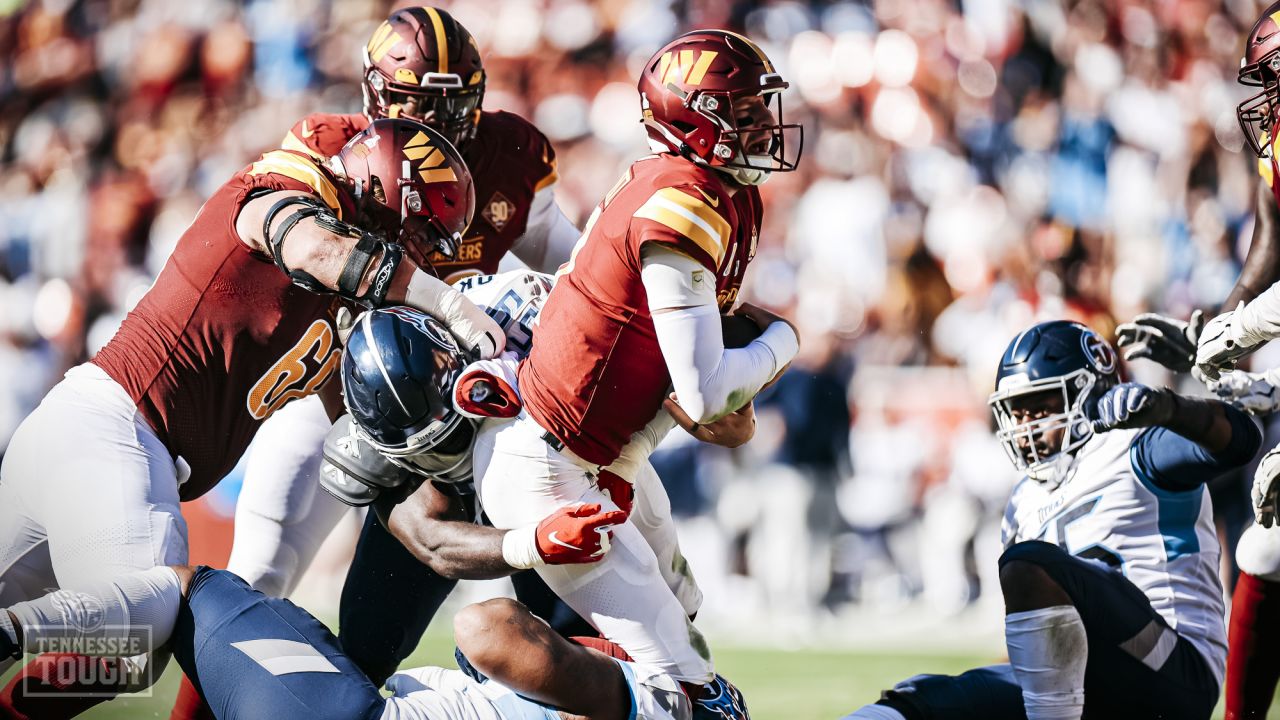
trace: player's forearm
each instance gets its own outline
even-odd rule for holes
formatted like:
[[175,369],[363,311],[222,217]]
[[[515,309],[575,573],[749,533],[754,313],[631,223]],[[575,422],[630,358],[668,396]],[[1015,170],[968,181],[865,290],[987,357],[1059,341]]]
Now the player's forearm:
[[1158,424],[1216,454],[1248,440],[1241,434],[1249,432],[1241,428],[1245,426],[1253,428],[1246,418],[1244,425],[1233,423],[1229,413],[1243,414],[1220,401],[1205,398],[1187,397],[1171,393],[1173,403],[1168,419]]
[[1249,302],[1280,280],[1280,213],[1271,189],[1260,179],[1255,196],[1255,225],[1251,243],[1238,279],[1233,289],[1222,306],[1223,310],[1233,309],[1240,301]]
[[398,521],[394,514],[390,527],[391,533],[418,559],[443,577],[453,579],[491,579],[509,576],[517,571],[503,560],[503,540],[505,531],[464,522],[421,518],[412,522]]
[[689,257],[672,251],[656,248],[643,256],[642,278],[659,345],[680,405],[689,416],[699,423],[710,422],[742,407],[792,359],[798,350],[798,338],[787,323],[772,323],[760,337],[741,349],[725,349],[711,273]]

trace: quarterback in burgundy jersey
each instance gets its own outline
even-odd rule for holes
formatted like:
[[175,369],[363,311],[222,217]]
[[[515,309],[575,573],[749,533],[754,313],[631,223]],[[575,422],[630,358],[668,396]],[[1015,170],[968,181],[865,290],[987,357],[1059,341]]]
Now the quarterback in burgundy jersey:
[[[642,116],[656,155],[636,162],[597,207],[536,322],[533,348],[517,373],[525,410],[512,423],[483,429],[476,442],[475,475],[480,502],[496,528],[526,524],[525,514],[571,502],[611,502],[596,481],[601,469],[616,461],[624,445],[658,415],[672,385],[682,408],[697,423],[713,422],[749,404],[755,393],[781,371],[798,349],[798,338],[790,325],[759,309],[751,309],[764,332],[743,349],[724,349],[720,314],[732,306],[758,239],[762,210],[757,186],[773,172],[794,169],[798,151],[785,137],[800,128],[777,121],[780,94],[787,86],[763,52],[749,39],[721,30],[687,32],[664,47],[647,63],[639,82]],[[714,672],[708,647],[660,576],[653,553],[630,523],[615,528],[614,550],[587,574],[570,568],[539,568],[539,574],[569,605],[630,654],[695,687],[709,682]]]
[[[94,362],[73,368],[16,431],[0,470],[0,607],[44,597],[50,587],[84,588],[129,572],[186,564],[188,541],[178,502],[203,495],[235,464],[261,422],[288,401],[319,391],[338,360],[335,318],[340,305],[410,304],[440,317],[464,345],[489,356],[501,351],[504,338],[498,325],[434,276],[420,271],[405,255],[406,244],[421,253],[456,240],[470,220],[474,203],[469,174],[455,149],[431,129],[409,120],[384,120],[370,126],[324,165],[290,150],[269,152],[222,186],[197,215],[155,283]],[[77,713],[86,701],[75,683],[43,687],[45,697],[27,697],[25,688],[47,686],[51,669],[40,655],[24,679],[0,694],[0,714],[54,718]],[[149,625],[157,632],[177,614],[177,578],[169,574],[143,590],[150,601],[117,622],[127,628]],[[145,657],[131,658],[118,692],[144,688],[160,671],[141,672]],[[424,146],[439,159],[430,169],[409,162]],[[8,613],[0,612],[0,636],[13,640]],[[17,658],[2,657],[0,673]],[[395,189],[385,193],[365,192],[375,186]]]

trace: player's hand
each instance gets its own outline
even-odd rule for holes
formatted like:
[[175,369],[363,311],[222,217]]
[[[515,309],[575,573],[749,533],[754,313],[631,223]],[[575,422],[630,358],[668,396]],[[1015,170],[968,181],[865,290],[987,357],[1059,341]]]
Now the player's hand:
[[1093,431],[1100,433],[1115,429],[1127,429],[1148,427],[1161,424],[1168,420],[1173,410],[1173,401],[1172,392],[1166,389],[1155,389],[1136,383],[1123,383],[1109,390],[1099,401],[1097,407],[1098,418],[1092,421]]
[[1249,373],[1237,370],[1220,374],[1219,380],[1207,382],[1207,388],[1223,401],[1253,415],[1266,415],[1280,409],[1280,395],[1272,381],[1269,373]]
[[602,468],[597,475],[596,484],[602,491],[606,493],[623,513],[628,518],[634,505],[635,490],[634,485],[613,472]]
[[1268,528],[1276,523],[1277,511],[1277,496],[1280,492],[1280,483],[1276,483],[1280,476],[1280,446],[1271,450],[1263,456],[1256,470],[1252,490],[1252,495],[1255,517],[1258,523]]
[[552,565],[589,563],[599,560],[610,550],[613,527],[626,521],[627,515],[619,510],[602,511],[600,504],[578,504],[560,508],[537,525],[536,534],[537,552],[544,563]]
[[756,426],[753,403],[749,402],[744,407],[713,422],[704,424],[696,423],[679,405],[676,396],[673,392],[664,402],[664,407],[680,427],[700,441],[731,448],[736,448],[746,443],[753,437]]
[[1175,372],[1189,372],[1194,365],[1198,340],[1206,324],[1202,310],[1195,310],[1188,322],[1153,313],[1144,313],[1117,328],[1117,344],[1126,361],[1140,358],[1149,359]]
[[1245,305],[1242,300],[1235,310],[1225,312],[1215,317],[1207,323],[1199,339],[1195,363],[1200,372],[1209,380],[1218,380],[1221,371],[1234,369],[1237,360],[1253,350],[1254,346],[1241,341],[1234,326],[1235,316]]

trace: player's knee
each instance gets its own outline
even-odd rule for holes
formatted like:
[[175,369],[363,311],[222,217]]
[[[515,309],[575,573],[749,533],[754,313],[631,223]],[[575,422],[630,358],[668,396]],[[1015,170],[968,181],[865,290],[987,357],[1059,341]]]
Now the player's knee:
[[523,608],[518,602],[507,598],[496,598],[469,605],[454,615],[454,632],[457,645],[473,663],[482,663],[490,653],[502,653],[510,626],[507,621]]
[[1071,603],[1070,599],[1063,590],[1041,566],[1033,562],[1025,560],[1012,560],[1002,564],[999,577],[1008,613],[1021,612]]
[[169,568],[177,575],[181,594],[184,598],[188,597],[192,580],[196,572],[196,567],[188,565],[170,565]]

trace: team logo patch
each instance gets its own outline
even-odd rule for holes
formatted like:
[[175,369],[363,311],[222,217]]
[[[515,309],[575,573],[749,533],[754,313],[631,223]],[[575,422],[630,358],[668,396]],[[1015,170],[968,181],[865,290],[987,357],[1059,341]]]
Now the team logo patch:
[[1114,372],[1117,366],[1117,357],[1112,347],[1096,333],[1091,331],[1083,334],[1081,340],[1084,352],[1096,370],[1102,373],[1107,374]]
[[499,192],[495,192],[482,212],[482,217],[500,233],[515,215],[516,205]]

